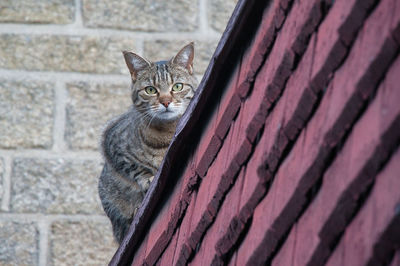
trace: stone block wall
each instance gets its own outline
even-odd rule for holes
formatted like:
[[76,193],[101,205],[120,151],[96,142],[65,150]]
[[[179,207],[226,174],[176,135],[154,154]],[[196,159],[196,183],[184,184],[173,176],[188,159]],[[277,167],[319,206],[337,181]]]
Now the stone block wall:
[[195,41],[196,49],[195,70],[200,79],[205,69],[237,1],[209,0],[136,1],[130,0],[2,0],[0,4],[0,265],[106,265],[118,247],[113,241],[110,223],[104,215],[97,193],[97,181],[102,165],[102,158],[98,149],[99,138],[104,124],[112,117],[125,111],[130,104],[129,89],[130,78],[120,50],[131,50],[150,59],[167,59],[175,54],[186,42]]

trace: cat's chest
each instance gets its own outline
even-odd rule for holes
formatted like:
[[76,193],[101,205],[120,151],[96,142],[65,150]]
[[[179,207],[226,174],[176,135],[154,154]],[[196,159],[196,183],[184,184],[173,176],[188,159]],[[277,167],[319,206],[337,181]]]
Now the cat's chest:
[[171,136],[156,136],[145,136],[139,140],[136,146],[137,147],[136,152],[139,152],[141,158],[145,160],[145,161],[153,166],[153,168],[158,169],[164,157],[170,142]]

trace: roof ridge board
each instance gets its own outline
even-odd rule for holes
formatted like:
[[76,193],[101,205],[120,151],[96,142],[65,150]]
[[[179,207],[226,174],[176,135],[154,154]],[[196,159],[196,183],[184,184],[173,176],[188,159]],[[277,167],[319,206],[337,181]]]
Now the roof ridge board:
[[[254,0],[240,0],[236,6],[232,16],[228,23],[227,27],[217,47],[206,71],[204,77],[197,90],[195,96],[184,115],[178,124],[177,130],[169,147],[167,153],[157,174],[147,193],[140,209],[134,219],[126,237],[111,260],[110,265],[124,265],[129,262],[145,230],[145,225],[149,220],[152,214],[152,211],[160,198],[165,182],[162,177],[166,176],[171,171],[170,166],[173,156],[178,150],[182,149],[183,141],[193,129],[200,116],[200,110],[204,109],[204,105],[212,89],[224,76],[219,74],[221,67],[229,62],[226,60],[229,55],[233,56],[233,43],[246,41],[239,37],[240,29],[254,22],[256,18],[252,12],[259,13],[260,9],[265,3]],[[250,31],[243,31],[249,33],[253,33]]]

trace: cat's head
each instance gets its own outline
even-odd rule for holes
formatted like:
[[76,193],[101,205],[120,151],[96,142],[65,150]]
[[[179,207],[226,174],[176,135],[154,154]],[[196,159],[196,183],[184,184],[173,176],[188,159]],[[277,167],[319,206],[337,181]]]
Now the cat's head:
[[186,109],[197,87],[197,81],[193,73],[194,43],[189,43],[180,50],[173,58],[168,61],[151,62],[134,53],[123,51],[124,57],[132,78],[132,99],[134,108],[140,113],[142,118],[150,123],[166,123],[175,121],[180,118]]

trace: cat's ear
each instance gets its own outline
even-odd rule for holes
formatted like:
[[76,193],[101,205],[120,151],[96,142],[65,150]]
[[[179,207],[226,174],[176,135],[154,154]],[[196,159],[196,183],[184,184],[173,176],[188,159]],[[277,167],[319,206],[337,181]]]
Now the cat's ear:
[[140,71],[145,69],[150,66],[150,63],[145,59],[136,54],[131,52],[124,51],[121,53],[123,53],[127,66],[131,74],[133,81],[135,81],[137,77],[137,73]]
[[194,43],[192,42],[182,48],[172,60],[173,63],[181,66],[187,69],[189,73],[189,74],[193,74],[193,69],[194,49]]

